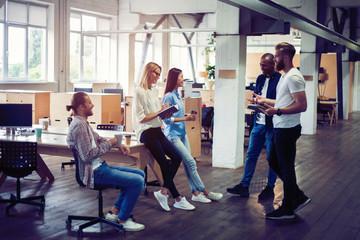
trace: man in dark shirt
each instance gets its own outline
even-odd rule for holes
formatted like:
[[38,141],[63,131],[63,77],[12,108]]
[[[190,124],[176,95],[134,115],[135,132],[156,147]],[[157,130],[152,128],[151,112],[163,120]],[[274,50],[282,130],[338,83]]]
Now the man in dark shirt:
[[[249,197],[249,186],[253,176],[258,158],[265,142],[266,142],[267,156],[269,156],[272,145],[273,130],[272,117],[267,116],[263,113],[259,112],[255,112],[254,126],[251,132],[249,144],[243,177],[240,183],[232,188],[227,188],[228,193],[237,194],[243,197]],[[260,65],[262,72],[258,77],[256,81],[255,93],[270,99],[276,99],[276,88],[281,74],[275,71],[275,63],[273,54],[267,53],[260,58]],[[274,197],[274,193],[273,191],[277,176],[275,172],[269,167],[267,184],[263,191],[259,194],[258,199],[265,200]]]

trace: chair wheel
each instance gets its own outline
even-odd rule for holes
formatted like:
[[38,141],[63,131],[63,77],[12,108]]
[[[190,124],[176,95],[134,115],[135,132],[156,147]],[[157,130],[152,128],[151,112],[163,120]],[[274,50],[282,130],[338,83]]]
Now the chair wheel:
[[8,217],[10,216],[9,211],[7,208],[4,212],[5,216]]
[[119,235],[120,233],[123,237],[125,235],[125,231],[126,230],[123,229],[119,230]]
[[78,236],[81,237],[83,236],[83,232],[82,229],[79,228],[78,232]]
[[61,170],[65,170],[65,167],[63,166],[61,166]]

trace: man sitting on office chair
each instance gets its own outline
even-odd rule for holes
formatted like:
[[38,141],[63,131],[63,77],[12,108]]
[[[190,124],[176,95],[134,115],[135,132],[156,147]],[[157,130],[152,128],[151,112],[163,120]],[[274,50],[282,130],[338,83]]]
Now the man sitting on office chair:
[[[138,197],[143,189],[145,173],[142,170],[131,168],[108,166],[105,162],[101,162],[100,157],[113,147],[117,147],[117,138],[112,138],[108,140],[99,136],[91,127],[87,121],[88,117],[93,115],[92,110],[94,106],[89,96],[83,92],[79,92],[74,94],[71,101],[71,105],[66,106],[68,111],[73,110],[74,114],[74,118],[70,125],[67,140],[67,144],[78,151],[80,160],[79,163],[79,169],[80,177],[86,187],[92,188],[96,185],[108,187],[121,187],[121,192],[117,200],[112,208],[106,216],[106,219],[116,222],[122,223],[124,229],[128,231],[138,231],[144,229],[144,225],[134,222],[130,217]],[[122,145],[118,148],[125,154],[129,154],[129,148]]]
[[[228,193],[237,194],[243,197],[249,197],[249,186],[253,176],[258,158],[264,145],[264,141],[266,142],[267,160],[272,146],[273,126],[272,121],[272,117],[268,117],[263,113],[257,112],[255,113],[254,126],[250,135],[250,139],[243,177],[240,183],[232,188],[227,188]],[[274,54],[266,53],[260,58],[260,67],[263,74],[259,75],[256,81],[256,86],[254,92],[268,98],[275,99],[276,97],[276,88],[281,75],[281,74],[275,71]],[[258,198],[261,200],[266,200],[275,196],[273,191],[277,176],[275,172],[269,167],[267,184],[263,191],[259,194]]]

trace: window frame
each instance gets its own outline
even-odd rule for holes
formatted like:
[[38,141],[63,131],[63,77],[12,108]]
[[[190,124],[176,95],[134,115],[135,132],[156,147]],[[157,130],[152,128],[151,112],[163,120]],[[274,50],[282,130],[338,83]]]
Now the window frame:
[[[42,82],[48,82],[48,63],[49,45],[48,41],[49,35],[49,5],[36,3],[32,2],[17,1],[11,0],[7,0],[4,4],[4,20],[0,20],[4,27],[3,42],[4,40],[3,48],[3,52],[0,54],[3,55],[3,77],[0,81],[0,83],[16,83],[23,82],[27,83]],[[25,45],[24,68],[24,77],[9,77],[9,28],[13,27],[16,28],[21,28],[25,29]],[[45,43],[45,54],[42,63],[44,66],[44,77],[39,79],[30,79],[28,73],[29,75],[29,28],[45,30],[45,37],[43,40]],[[18,23],[13,21],[9,21],[8,12],[8,3],[11,2],[26,5],[26,9],[27,17],[26,23]],[[30,19],[30,6],[41,7],[45,9],[46,13],[46,22],[45,26],[35,25],[29,23]]]
[[[83,31],[83,16],[88,16],[96,18],[96,28],[94,32],[98,31],[100,26],[99,25],[100,19],[106,19],[109,21],[109,25],[110,31],[112,26],[112,21],[117,20],[117,16],[106,16],[102,14],[90,13],[85,11],[81,11],[72,9],[70,12],[70,22],[73,17],[72,14],[80,16],[80,30],[72,30],[70,27],[70,36],[72,32],[73,33],[80,34],[80,41],[79,45],[80,54],[79,58],[80,63],[79,68],[79,79],[71,79],[70,81],[75,84],[82,83],[94,83],[99,82],[103,83],[108,82],[115,82],[115,80],[112,81],[110,72],[112,68],[110,64],[117,64],[115,63],[111,63],[111,56],[112,48],[111,44],[112,38],[111,34],[97,34],[93,33],[89,34],[88,31]],[[108,79],[98,79],[99,75],[98,74],[98,44],[99,38],[109,38],[108,61],[109,63],[107,71],[109,72]],[[93,79],[85,78],[84,68],[84,46],[85,46],[84,42],[86,37],[94,38],[95,43],[94,44],[94,49],[93,49],[95,56],[94,77]]]

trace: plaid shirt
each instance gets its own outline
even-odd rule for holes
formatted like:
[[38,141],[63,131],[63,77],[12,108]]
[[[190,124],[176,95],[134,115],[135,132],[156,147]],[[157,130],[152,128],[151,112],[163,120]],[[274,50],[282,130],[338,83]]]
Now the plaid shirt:
[[[111,145],[110,141],[106,139],[101,137],[92,129],[87,121],[79,116],[75,116],[69,128],[67,139],[67,143],[70,148],[75,148],[79,153],[79,168],[80,178],[86,186],[88,188],[94,188],[94,182],[92,165],[93,161],[103,155],[109,150],[111,149]],[[96,148],[92,148],[92,138],[90,132],[91,129],[95,142],[96,140]]]

